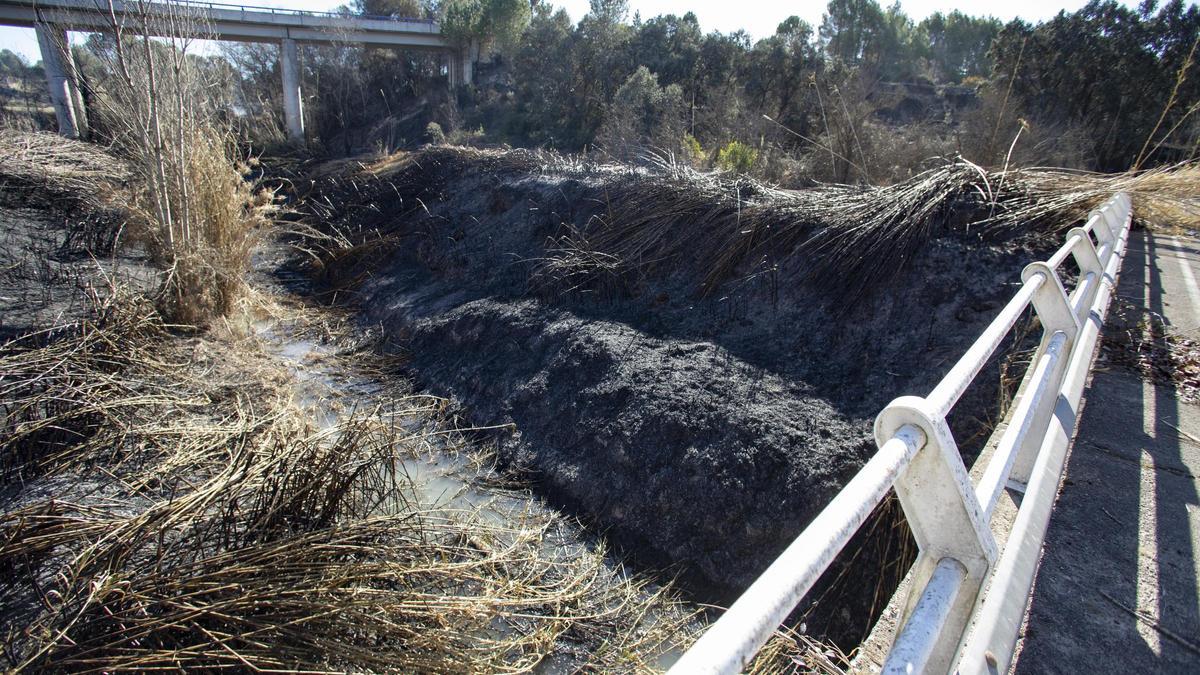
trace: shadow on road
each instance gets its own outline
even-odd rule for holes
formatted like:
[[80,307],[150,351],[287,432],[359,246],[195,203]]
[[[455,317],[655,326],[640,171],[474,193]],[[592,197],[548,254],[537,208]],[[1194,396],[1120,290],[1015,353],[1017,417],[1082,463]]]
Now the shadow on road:
[[[1051,519],[1016,671],[1023,673],[1076,672],[1087,669],[1109,672],[1196,672],[1200,659],[1200,619],[1195,542],[1200,525],[1200,508],[1195,467],[1200,464],[1200,409],[1180,403],[1173,386],[1144,381],[1139,375],[1121,368],[1096,373],[1089,389],[1076,442],[1068,460],[1065,480]],[[1164,312],[1164,283],[1157,261],[1161,244],[1145,230],[1132,233],[1117,293],[1137,308],[1123,317],[1110,313],[1113,322],[1104,331],[1140,330],[1138,324]]]

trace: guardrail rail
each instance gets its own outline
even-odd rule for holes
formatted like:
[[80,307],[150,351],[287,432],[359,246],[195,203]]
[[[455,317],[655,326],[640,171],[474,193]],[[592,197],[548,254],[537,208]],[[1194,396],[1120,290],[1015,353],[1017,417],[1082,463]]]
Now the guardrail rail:
[[282,15],[376,20],[381,21],[391,21],[413,23],[437,23],[432,19],[421,17],[409,17],[389,15],[356,14],[348,9],[342,12],[296,9],[280,7],[199,0],[152,0],[148,4],[180,5],[184,6],[219,10],[242,11],[248,11]]
[[[884,497],[894,488],[919,548],[895,639],[882,669],[884,673],[1008,672],[1092,361],[1129,237],[1132,207],[1130,196],[1119,192],[1090,213],[1084,226],[1070,229],[1064,244],[1047,261],[1030,263],[1022,272],[1020,289],[927,397],[904,396],[890,403],[874,420],[877,452],[831,502],[671,669],[671,673],[738,673],[758,652]],[[947,415],[1031,304],[1044,332],[1025,379],[978,484],[973,485],[947,422]],[[999,551],[990,521],[997,501],[1007,487],[1023,494],[1004,549]],[[1065,288],[1058,269],[1072,256],[1080,272],[1070,293]]]

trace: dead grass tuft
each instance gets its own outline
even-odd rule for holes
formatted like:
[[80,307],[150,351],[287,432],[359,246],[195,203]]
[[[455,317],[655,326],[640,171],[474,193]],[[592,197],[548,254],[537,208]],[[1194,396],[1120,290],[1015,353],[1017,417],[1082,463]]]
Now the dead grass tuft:
[[828,298],[846,303],[865,297],[905,269],[931,240],[949,235],[984,242],[1023,238],[1049,248],[1060,233],[1117,190],[1131,193],[1139,219],[1188,227],[1200,223],[1200,166],[1188,165],[1133,174],[1101,175],[1050,169],[989,171],[964,160],[952,161],[889,187],[819,185],[800,190],[780,190],[740,175],[700,172],[666,159],[645,167],[602,165],[543,152],[429,148],[415,155],[379,160],[340,177],[324,177],[310,208],[345,225],[310,239],[318,265],[363,271],[362,254],[375,260],[395,247],[393,233],[412,233],[414,224],[424,223],[437,201],[451,198],[455,179],[481,175],[488,181],[547,175],[583,182],[594,199],[579,207],[591,215],[582,221],[563,223],[560,235],[546,240],[546,255],[530,259],[532,287],[566,292],[597,287],[636,288],[643,276],[687,275],[695,279],[698,293],[709,294],[726,282],[769,273],[783,283],[808,284]]
[[[425,506],[400,462],[429,444],[428,431],[413,431],[393,417],[368,410],[348,415],[331,428],[319,429],[302,413],[271,364],[231,345],[167,337],[151,304],[113,297],[101,304],[90,321],[0,345],[0,452],[10,492],[0,522],[0,634],[12,672],[107,672],[131,669],[205,669],[406,672],[529,672],[554,654],[580,667],[622,671],[649,670],[661,653],[690,640],[689,616],[668,593],[612,569],[598,548],[563,548],[546,517],[533,512],[500,523],[477,513]],[[410,405],[389,400],[390,408],[426,409],[429,400],[416,396]]]

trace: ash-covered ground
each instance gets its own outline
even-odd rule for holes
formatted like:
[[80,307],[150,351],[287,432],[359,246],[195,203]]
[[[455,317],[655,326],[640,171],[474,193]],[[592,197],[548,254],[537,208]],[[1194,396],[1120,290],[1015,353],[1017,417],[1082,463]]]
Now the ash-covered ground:
[[92,232],[99,229],[95,224],[95,216],[41,205],[26,206],[24,196],[0,188],[0,342],[37,330],[53,329],[88,316],[94,308],[93,299],[108,296],[114,284],[143,292],[157,285],[160,273],[139,250],[128,248],[115,253],[112,243],[97,242]]
[[[729,603],[791,541],[874,451],[871,422],[881,408],[900,394],[926,394],[1010,297],[1024,263],[1036,258],[1040,238],[1027,236],[985,241],[967,228],[947,226],[931,233],[901,267],[867,292],[850,299],[804,273],[816,263],[802,246],[775,251],[769,264],[740,264],[733,275],[705,287],[707,256],[690,257],[686,216],[670,224],[678,244],[633,261],[576,244],[619,224],[613,193],[630,194],[631,170],[534,169],[501,154],[430,150],[387,168],[318,180],[309,196],[319,228],[345,236],[341,249],[324,254],[323,276],[341,298],[354,297],[366,323],[382,327],[425,388],[458,401],[473,424],[506,427],[495,434],[504,468],[532,479],[546,498],[583,518],[643,568],[673,572],[702,602]],[[859,537],[807,602],[821,607],[807,616],[808,628],[844,641],[860,635],[901,574],[905,534],[891,510]],[[969,459],[999,414],[1001,378],[998,358],[959,405],[952,423]],[[716,227],[738,228],[739,221],[730,219]],[[696,227],[697,242],[711,233]]]

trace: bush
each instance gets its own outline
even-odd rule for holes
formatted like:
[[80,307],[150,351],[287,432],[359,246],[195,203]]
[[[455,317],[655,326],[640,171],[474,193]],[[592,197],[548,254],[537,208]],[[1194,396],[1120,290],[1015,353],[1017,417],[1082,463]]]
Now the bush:
[[482,144],[487,136],[483,126],[479,125],[474,131],[466,128],[461,128],[451,133],[448,140],[451,145],[470,146],[474,146]]
[[610,154],[623,161],[634,161],[648,151],[675,151],[684,131],[683,116],[682,91],[678,85],[660,86],[656,75],[641,65],[616,92],[597,136],[597,142]]
[[431,145],[444,145],[447,141],[446,136],[440,124],[430,121],[425,129],[424,136],[424,140]]
[[719,150],[716,160],[716,166],[722,170],[740,173],[748,173],[753,169],[758,158],[758,151],[750,146],[734,140]]
[[691,164],[696,165],[701,164],[705,158],[706,154],[700,142],[691,134],[685,134],[682,141],[682,147],[686,158]]
[[236,166],[232,131],[208,93],[222,74],[206,67],[206,62],[186,52],[192,34],[204,34],[203,21],[181,9],[178,14],[159,15],[140,5],[138,21],[145,34],[108,26],[110,38],[89,43],[100,65],[96,102],[103,132],[111,138],[113,148],[131,163],[136,189],[129,208],[136,215],[134,227],[154,258],[167,269],[158,299],[161,311],[170,322],[201,326],[229,311],[241,294],[253,242],[254,225],[263,221],[273,201],[272,192],[256,192]]

